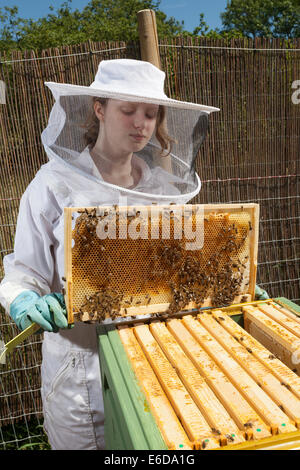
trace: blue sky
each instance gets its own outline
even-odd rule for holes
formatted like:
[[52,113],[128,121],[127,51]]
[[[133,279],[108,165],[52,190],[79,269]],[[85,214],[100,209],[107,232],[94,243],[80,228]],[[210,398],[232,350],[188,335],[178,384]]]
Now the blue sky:
[[[215,0],[211,1],[203,0],[161,0],[160,9],[166,13],[168,17],[172,16],[180,21],[184,20],[185,29],[192,31],[199,23],[199,14],[204,12],[204,18],[209,27],[213,29],[217,27],[221,27],[220,13],[225,10],[227,0]],[[36,19],[45,16],[49,13],[49,6],[53,4],[55,11],[63,2],[63,0],[0,0],[0,8],[7,6],[13,6],[15,5],[19,7],[19,16],[26,18],[32,18]],[[82,10],[89,0],[72,0],[72,4],[74,9]]]

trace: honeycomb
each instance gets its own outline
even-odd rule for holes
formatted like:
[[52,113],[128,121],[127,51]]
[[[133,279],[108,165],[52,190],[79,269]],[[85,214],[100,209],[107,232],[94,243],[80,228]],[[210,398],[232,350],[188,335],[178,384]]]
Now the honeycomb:
[[[75,320],[100,321],[109,317],[113,319],[121,315],[134,317],[141,314],[154,313],[158,315],[171,315],[186,308],[198,308],[204,305],[217,306],[229,305],[246,294],[251,294],[251,279],[255,281],[255,249],[257,242],[256,224],[258,206],[254,204],[243,205],[220,205],[152,206],[128,207],[122,206],[64,209],[72,212],[72,243],[64,244],[71,249],[70,264],[66,270],[66,277],[73,287],[68,291],[70,305]],[[203,243],[191,243],[192,237],[201,239],[201,234],[203,238]],[[189,232],[185,230],[189,222]]]

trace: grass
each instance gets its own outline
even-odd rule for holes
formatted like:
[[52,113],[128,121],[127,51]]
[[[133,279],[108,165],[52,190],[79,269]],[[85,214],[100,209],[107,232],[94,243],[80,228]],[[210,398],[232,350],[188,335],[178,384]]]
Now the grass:
[[0,428],[0,450],[50,450],[51,448],[47,436],[43,430],[43,426],[38,419],[34,418],[28,421],[23,420]]

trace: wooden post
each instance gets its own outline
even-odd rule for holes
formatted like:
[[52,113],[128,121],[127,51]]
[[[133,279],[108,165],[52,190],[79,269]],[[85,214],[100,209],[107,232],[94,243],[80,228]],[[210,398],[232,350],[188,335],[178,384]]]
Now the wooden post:
[[[139,38],[140,40],[141,58],[143,61],[147,61],[151,63],[157,67],[161,69],[161,64],[159,50],[155,11],[147,9],[146,10],[142,10],[137,13]],[[155,156],[155,163],[163,168],[170,173],[172,172],[171,160],[169,156],[162,157],[160,156]],[[163,124],[166,126],[166,123]]]
[[156,22],[155,11],[146,9],[148,10],[142,10],[137,13],[138,23],[138,29],[140,41],[141,55],[142,60],[147,61],[159,68],[161,68],[160,57],[159,52],[157,31]]

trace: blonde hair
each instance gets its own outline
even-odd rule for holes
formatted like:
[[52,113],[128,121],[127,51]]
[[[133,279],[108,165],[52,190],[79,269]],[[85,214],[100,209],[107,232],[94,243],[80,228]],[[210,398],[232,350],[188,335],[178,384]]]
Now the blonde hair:
[[[174,141],[167,133],[165,124],[166,110],[164,106],[160,105],[159,106],[157,117],[155,135],[161,147],[161,156],[166,156],[170,154],[172,146],[172,144]],[[93,147],[95,144],[98,137],[99,131],[99,121],[96,115],[92,105],[91,111],[86,121],[83,126],[86,130],[84,137],[86,145]],[[96,97],[92,99],[92,104],[98,101],[104,107],[107,103],[108,99]]]

